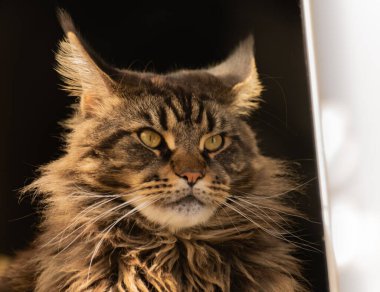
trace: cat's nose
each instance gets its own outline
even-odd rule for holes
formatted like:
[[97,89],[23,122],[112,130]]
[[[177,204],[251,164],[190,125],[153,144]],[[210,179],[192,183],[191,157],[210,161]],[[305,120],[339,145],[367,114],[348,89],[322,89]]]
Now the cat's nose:
[[201,172],[193,172],[189,171],[180,174],[180,177],[184,178],[188,183],[190,186],[193,186],[198,180],[204,176]]

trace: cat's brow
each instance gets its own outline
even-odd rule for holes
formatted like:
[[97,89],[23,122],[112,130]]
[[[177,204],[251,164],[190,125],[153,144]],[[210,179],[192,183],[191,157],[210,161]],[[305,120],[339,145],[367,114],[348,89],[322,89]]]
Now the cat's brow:
[[152,125],[153,125],[153,123],[151,115],[149,112],[143,112],[141,115],[142,118],[148,123]]

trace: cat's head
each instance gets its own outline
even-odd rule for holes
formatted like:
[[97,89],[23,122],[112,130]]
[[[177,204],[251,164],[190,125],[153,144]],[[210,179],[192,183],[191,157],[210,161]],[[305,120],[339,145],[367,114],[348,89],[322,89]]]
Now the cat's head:
[[248,183],[253,171],[252,158],[258,154],[253,133],[242,118],[257,107],[262,87],[259,80],[252,51],[252,37],[242,42],[224,62],[210,68],[195,70],[184,70],[166,74],[158,74],[117,69],[104,64],[88,49],[66,14],[61,13],[61,19],[66,35],[57,54],[58,71],[62,76],[69,92],[80,99],[74,118],[68,122],[72,130],[67,141],[67,157],[71,158],[68,174],[74,177],[77,184],[104,194],[117,194],[149,220],[172,230],[177,230],[206,223],[225,202],[231,194],[231,189]]

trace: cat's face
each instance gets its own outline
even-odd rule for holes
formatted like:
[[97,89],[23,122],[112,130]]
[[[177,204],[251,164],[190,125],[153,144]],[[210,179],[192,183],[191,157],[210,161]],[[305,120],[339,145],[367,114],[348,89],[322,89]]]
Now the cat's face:
[[81,178],[89,184],[114,193],[131,193],[124,196],[124,200],[130,200],[135,207],[149,205],[140,211],[150,220],[174,229],[189,227],[206,221],[225,200],[229,196],[230,183],[250,171],[251,166],[248,158],[253,156],[252,146],[248,146],[253,141],[240,121],[223,106],[204,95],[200,97],[182,90],[182,95],[166,89],[158,95],[154,95],[145,89],[133,102],[127,98],[115,98],[118,102],[110,109],[88,121],[89,126],[85,133],[81,133],[81,142],[86,139],[85,148],[88,155],[81,159],[79,165]]
[[80,107],[71,125],[73,130],[69,140],[68,154],[77,157],[74,172],[79,184],[98,190],[106,194],[119,194],[121,199],[128,203],[149,220],[173,231],[205,223],[210,219],[231,194],[231,189],[244,177],[248,177],[252,171],[251,159],[255,154],[255,143],[253,134],[240,117],[257,105],[255,99],[261,90],[256,71],[249,41],[239,47],[227,61],[211,69],[182,71],[162,75],[101,68],[85,49],[71,25],[67,24],[67,40],[62,43],[58,58],[60,66],[58,70],[64,77],[71,93],[81,97]]

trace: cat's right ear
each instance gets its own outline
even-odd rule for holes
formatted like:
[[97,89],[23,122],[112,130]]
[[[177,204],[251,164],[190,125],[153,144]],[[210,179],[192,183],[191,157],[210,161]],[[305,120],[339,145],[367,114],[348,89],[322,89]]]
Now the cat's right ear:
[[226,86],[230,88],[232,94],[232,98],[227,100],[220,100],[224,103],[228,103],[232,112],[239,115],[248,115],[254,109],[258,108],[260,99],[259,97],[263,89],[259,78],[253,53],[253,36],[248,36],[245,40],[241,42],[227,59],[215,66],[208,69],[207,72],[221,80]]
[[58,51],[56,57],[58,64],[56,70],[62,77],[65,84],[64,88],[68,91],[70,95],[80,97],[80,111],[86,116],[95,114],[104,103],[106,99],[111,97],[115,83],[101,68],[102,61],[95,57],[76,29],[70,16],[63,10],[59,10],[57,14],[62,27],[65,33],[65,38],[60,42]]

